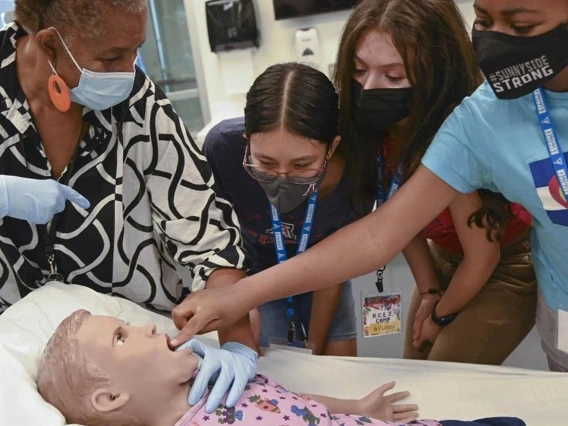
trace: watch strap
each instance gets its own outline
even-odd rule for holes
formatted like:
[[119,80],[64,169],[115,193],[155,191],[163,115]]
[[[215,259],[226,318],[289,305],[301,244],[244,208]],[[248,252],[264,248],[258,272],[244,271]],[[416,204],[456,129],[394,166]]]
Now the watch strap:
[[431,318],[434,323],[441,327],[443,327],[449,324],[457,317],[457,313],[447,315],[442,317],[438,317],[436,313],[436,308],[439,302],[440,301],[437,301],[434,306],[431,313]]

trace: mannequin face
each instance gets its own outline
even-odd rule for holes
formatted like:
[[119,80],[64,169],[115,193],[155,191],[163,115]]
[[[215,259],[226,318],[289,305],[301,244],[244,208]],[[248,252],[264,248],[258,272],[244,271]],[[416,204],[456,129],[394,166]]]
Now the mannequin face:
[[188,382],[198,365],[198,360],[189,349],[177,352],[171,351],[168,346],[168,337],[164,334],[156,334],[156,328],[153,324],[142,327],[131,326],[114,317],[92,315],[87,318],[79,330],[76,337],[83,350],[92,362],[110,378],[112,384],[108,389],[97,389],[91,397],[94,407],[100,411],[110,411],[122,406],[129,406],[135,411],[140,407],[150,407],[159,405],[171,400],[182,394],[186,399],[189,391]]

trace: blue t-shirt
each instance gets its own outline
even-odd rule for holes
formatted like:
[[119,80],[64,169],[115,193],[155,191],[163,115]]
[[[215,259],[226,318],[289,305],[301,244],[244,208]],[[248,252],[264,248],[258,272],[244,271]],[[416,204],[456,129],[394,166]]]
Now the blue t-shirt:
[[[421,162],[431,171],[458,191],[468,193],[480,188],[484,188],[501,193],[509,200],[520,204],[534,217],[532,237],[533,260],[539,285],[549,306],[555,310],[568,310],[568,206],[557,180],[544,140],[532,94],[513,100],[498,100],[488,84],[484,83],[472,96],[468,98],[447,118]],[[566,160],[568,147],[568,93],[546,92],[552,117]]]
[[[245,149],[244,128],[244,118],[236,118],[221,122],[210,130],[204,142],[203,151],[212,169],[216,183],[216,192],[232,202],[239,221],[250,268],[251,275],[277,264],[269,201],[264,191],[258,182],[249,176],[242,165]],[[318,201],[309,246],[313,245],[343,227],[359,218],[350,206],[350,180],[345,172],[336,189],[326,197]],[[298,241],[304,220],[307,204],[307,200],[292,211],[281,215],[288,259],[296,255]]]

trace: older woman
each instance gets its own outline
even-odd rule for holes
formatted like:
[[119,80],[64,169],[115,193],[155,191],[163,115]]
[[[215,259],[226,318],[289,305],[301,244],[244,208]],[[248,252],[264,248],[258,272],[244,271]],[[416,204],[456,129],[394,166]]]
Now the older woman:
[[[163,93],[134,65],[139,47],[146,38],[147,9],[145,0],[16,0],[16,21],[0,31],[0,175],[27,179],[25,188],[11,193],[14,200],[40,193],[45,182],[64,192],[70,187],[88,200],[73,195],[62,212],[55,215],[47,227],[7,215],[0,223],[0,312],[30,292],[52,279],[88,286],[98,291],[117,295],[154,309],[169,311],[191,291],[230,285],[243,276],[244,255],[240,247],[240,232],[230,203],[214,195],[212,174],[205,159]],[[221,355],[206,358],[205,377],[236,359],[243,359],[253,371],[256,366],[256,352],[232,342]],[[220,334],[221,341],[233,340],[252,345],[252,333],[246,317],[240,327]],[[187,267],[193,279],[191,286],[184,286],[175,266]],[[231,377],[219,385],[229,388]]]

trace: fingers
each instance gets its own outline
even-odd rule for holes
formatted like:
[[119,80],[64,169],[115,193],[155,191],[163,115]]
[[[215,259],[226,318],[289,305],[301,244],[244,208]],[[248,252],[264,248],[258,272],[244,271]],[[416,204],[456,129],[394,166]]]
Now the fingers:
[[183,328],[174,338],[169,341],[169,346],[174,349],[178,347],[178,346],[188,342],[195,334],[185,328]]
[[46,210],[41,210],[38,208],[36,208],[36,213],[34,218],[33,219],[33,223],[41,225],[44,225],[48,223],[52,219],[54,214],[58,213],[62,210],[58,210],[59,208],[59,204],[53,214],[50,212]]
[[406,404],[402,405],[392,405],[393,411],[395,414],[397,413],[401,415],[407,415],[412,412],[417,412],[419,409],[418,405],[414,404]]
[[388,400],[392,403],[402,400],[408,397],[411,394],[407,391],[402,391],[404,392],[398,392],[387,396]]
[[230,408],[234,407],[238,402],[248,382],[248,378],[242,374],[236,374],[233,384],[227,398],[226,405],[229,409]]
[[219,329],[219,321],[216,320],[209,323],[205,326],[202,326],[203,320],[201,320],[201,316],[198,314],[191,317],[180,331],[170,342],[170,347],[174,348],[183,343],[187,341],[193,337],[197,334],[205,333]]
[[393,416],[393,420],[402,423],[409,423],[415,420],[419,417],[419,413],[415,412],[410,412],[412,413],[396,414]]
[[190,340],[186,342],[177,348],[176,351],[181,350],[188,348],[192,349],[193,352],[203,358],[205,358],[208,347],[208,346],[198,340],[194,339],[190,339]]
[[172,319],[177,329],[180,330],[184,328],[187,323],[189,318],[191,318],[195,313],[188,308],[188,304],[184,302],[186,302],[192,295],[190,294],[183,302],[176,306],[172,310]]
[[170,346],[174,347],[188,340],[197,334],[215,330],[218,322],[214,317],[215,313],[210,312],[205,308],[200,310],[200,294],[208,290],[204,290],[188,295],[186,299],[172,310],[172,316],[174,324],[181,331],[170,342]]
[[382,394],[383,394],[391,390],[395,387],[396,383],[397,382],[393,381],[385,384],[378,388],[377,391],[378,391]]
[[413,327],[413,336],[414,340],[419,340],[421,336],[422,328],[423,324],[426,319],[428,315],[427,314],[423,314],[419,311],[416,316],[415,319]]
[[413,342],[413,346],[416,350],[421,351],[423,348],[426,342],[423,336],[421,336],[421,337]]
[[202,367],[197,375],[195,380],[191,388],[188,403],[193,406],[197,405],[204,395],[211,377],[215,371],[211,371],[212,369],[207,367],[209,364],[204,360]]
[[224,366],[221,370],[219,376],[208,397],[205,409],[207,413],[212,413],[218,406],[222,401],[228,389],[233,382],[234,378],[234,370],[228,366]]
[[227,327],[220,321],[222,320],[211,320],[211,321],[206,324],[206,325],[202,326],[197,330],[196,334],[202,334],[207,333],[221,329]]
[[176,352],[181,351],[187,349],[191,349],[191,351],[195,353],[201,357],[204,357],[204,349],[195,343],[194,339],[191,339],[174,348],[173,348]]
[[[231,370],[226,368],[222,369],[222,366],[218,359],[205,356],[201,364],[200,370],[192,386],[189,397],[189,401],[190,405],[196,405],[202,398],[212,378],[218,374],[219,370],[222,370],[226,372]],[[194,339],[187,344],[190,344],[195,341]],[[199,348],[197,344],[195,348]],[[203,345],[200,348],[203,349]]]
[[73,189],[65,185],[60,185],[63,189],[65,196],[66,199],[76,204],[80,207],[84,209],[86,209],[90,207],[90,202],[76,191]]
[[416,316],[413,326],[413,340],[418,340],[420,336],[421,324],[421,322],[419,322],[417,317]]
[[36,212],[35,216],[34,223],[44,225],[51,221],[54,215],[61,213],[65,209],[66,199],[65,194],[58,193],[53,201],[56,205],[48,205],[40,204],[36,205]]
[[181,332],[170,341],[170,346],[175,347],[190,339],[199,331],[198,326],[195,322],[190,320],[195,317],[195,313],[191,306],[190,302],[192,295],[190,294],[183,302],[175,307],[172,311],[172,317],[174,324]]

